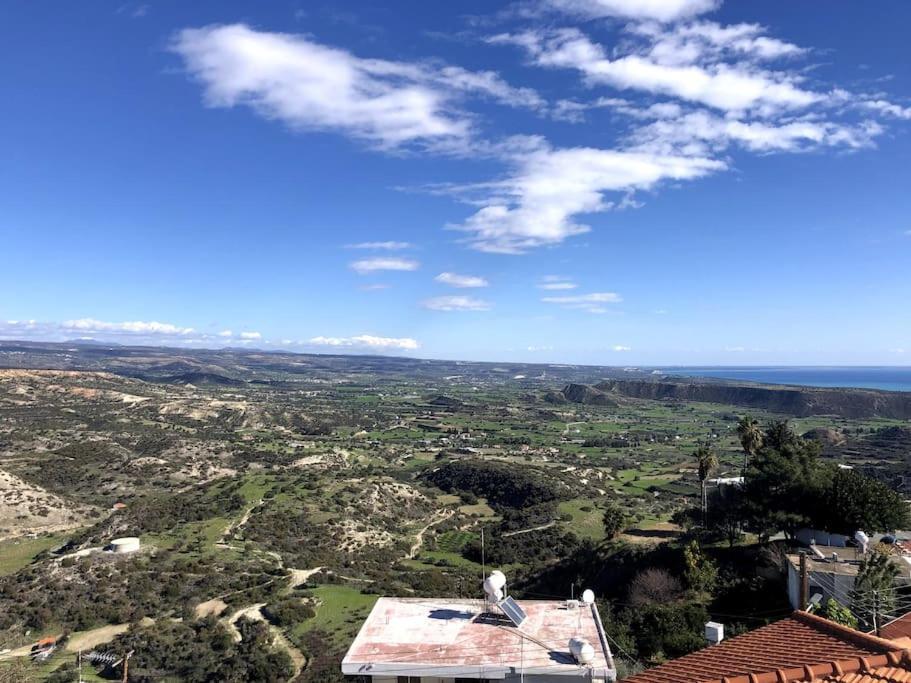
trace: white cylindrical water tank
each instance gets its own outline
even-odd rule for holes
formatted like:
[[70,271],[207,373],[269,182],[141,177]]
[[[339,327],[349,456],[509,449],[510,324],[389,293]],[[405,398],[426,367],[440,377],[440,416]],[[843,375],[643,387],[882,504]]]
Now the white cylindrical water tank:
[[569,649],[574,659],[581,664],[590,664],[594,661],[595,651],[592,645],[585,639],[578,637],[572,637],[569,642]]
[[506,577],[500,570],[493,570],[490,574],[484,581],[483,586],[486,595],[493,601],[498,602],[504,598],[503,589],[506,584]]
[[137,537],[125,537],[121,538],[118,538],[111,541],[111,548],[114,553],[128,553],[138,551],[140,548],[140,539]]

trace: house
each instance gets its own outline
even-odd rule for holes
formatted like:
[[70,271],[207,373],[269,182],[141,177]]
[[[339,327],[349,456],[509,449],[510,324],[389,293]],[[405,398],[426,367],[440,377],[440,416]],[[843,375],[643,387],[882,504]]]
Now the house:
[[911,681],[911,650],[907,649],[907,643],[863,633],[805,612],[795,612],[789,617],[674,660],[625,679],[623,683],[906,683]]
[[373,683],[476,683],[480,681],[503,681],[507,683],[603,683],[616,680],[613,661],[593,597],[588,602],[503,599],[498,603],[487,600],[383,597],[378,600],[343,659],[342,672],[355,680]]
[[[830,597],[843,604],[848,605],[861,564],[862,552],[856,547],[826,546],[814,545],[807,551],[808,598],[819,595],[823,605]],[[793,609],[800,609],[805,606],[800,604],[800,554],[792,553],[787,555],[787,577],[789,601]],[[892,560],[900,570],[895,580],[896,585],[911,585],[911,564],[905,558],[911,559],[911,556],[899,552],[892,556]]]

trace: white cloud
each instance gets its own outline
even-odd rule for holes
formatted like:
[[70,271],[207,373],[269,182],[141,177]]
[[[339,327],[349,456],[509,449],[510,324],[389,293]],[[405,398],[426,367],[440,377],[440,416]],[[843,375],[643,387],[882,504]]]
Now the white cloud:
[[321,44],[301,35],[258,31],[240,23],[187,29],[177,32],[171,48],[182,57],[189,72],[204,86],[206,104],[217,108],[247,105],[266,118],[279,120],[295,129],[337,131],[387,149],[411,143],[461,145],[471,136],[472,116],[458,110],[452,101],[455,93],[475,94],[512,106],[540,107],[540,99],[531,89],[511,87],[494,72],[470,72],[459,67],[439,66],[428,62],[410,63],[357,57],[348,51]]
[[721,4],[721,0],[543,0],[544,5],[552,9],[583,18],[593,18],[616,17],[626,19],[649,19],[667,22],[688,18],[714,10]]
[[195,329],[154,321],[148,321],[106,322],[90,318],[81,318],[83,319],[69,320],[61,323],[60,327],[65,330],[74,330],[82,332],[105,332],[148,335],[166,335],[175,336],[192,334]]
[[820,146],[856,148],[871,146],[883,128],[871,120],[852,125],[845,125],[808,118],[779,123],[770,123],[763,121],[744,121],[734,118],[719,116],[705,110],[696,110],[687,113],[659,119],[636,129],[630,136],[631,148],[663,154],[709,155],[724,150],[731,144],[737,144],[753,152],[791,152]]
[[442,296],[430,298],[422,302],[423,307],[431,310],[442,311],[485,311],[491,309],[491,304],[486,301],[466,296]]
[[480,288],[489,286],[488,281],[483,277],[467,275],[462,275],[450,272],[443,272],[434,278],[436,282],[459,288]]
[[541,282],[536,286],[540,289],[550,291],[563,291],[576,289],[578,285],[570,280],[571,279],[561,276],[548,275],[543,277]]
[[644,23],[629,27],[633,33],[650,38],[653,42],[648,51],[648,55],[657,62],[663,64],[690,64],[715,60],[728,56],[746,58],[759,61],[766,61],[794,57],[804,54],[808,51],[796,45],[763,35],[765,28],[757,24],[743,23],[724,26],[714,22],[695,22],[676,26],[670,30],[653,23]]
[[911,120],[911,107],[904,107],[882,99],[868,99],[858,102],[858,106],[865,109],[889,116],[902,119]]
[[617,352],[623,352],[632,351],[631,347],[622,345],[615,345],[611,347],[611,350]]
[[654,94],[667,95],[728,111],[800,109],[823,100],[825,95],[801,89],[796,75],[762,69],[750,63],[732,63],[710,58],[716,53],[725,52],[720,46],[694,42],[689,54],[682,54],[662,45],[660,38],[653,38],[652,49],[662,48],[656,53],[634,51],[611,58],[604,49],[577,29],[563,29],[554,31],[529,31],[518,34],[503,34],[489,38],[492,43],[514,43],[524,48],[538,66],[553,68],[569,68],[579,70],[590,85],[608,85],[621,90],[631,89]]
[[375,284],[364,285],[358,288],[362,291],[370,292],[371,291],[380,291],[385,290],[390,288],[390,285],[383,283],[373,283]]
[[246,340],[250,341],[254,340],[258,340],[262,338],[261,332],[252,331],[250,332],[241,332],[239,336],[242,340]]
[[346,248],[352,249],[373,250],[382,250],[393,251],[409,249],[413,246],[411,243],[402,241],[374,241],[370,242],[364,242],[346,245]]
[[412,271],[417,270],[420,265],[418,261],[411,259],[384,257],[365,259],[355,261],[349,264],[350,268],[361,275],[379,271]]
[[541,299],[542,302],[556,304],[568,309],[579,310],[591,313],[601,314],[607,312],[606,304],[622,303],[622,298],[619,294],[612,292],[595,292],[595,293],[561,296],[546,296]]
[[662,180],[684,180],[697,178],[726,167],[723,162],[697,157],[675,157],[636,152],[587,148],[552,149],[542,144],[534,151],[519,153],[513,160],[516,171],[507,179],[483,186],[491,193],[480,201],[482,207],[461,224],[449,227],[472,234],[466,241],[474,248],[482,251],[517,254],[532,248],[557,244],[572,236],[587,232],[591,228],[574,220],[576,214],[602,212],[619,205],[604,198],[604,192],[615,191],[625,192],[653,187]]
[[312,345],[350,348],[355,347],[374,349],[382,349],[413,350],[419,348],[419,343],[413,338],[395,338],[370,335],[359,335],[350,337],[331,337],[319,336],[310,339],[308,343]]
[[224,330],[218,333],[219,338],[220,337],[228,338],[233,336],[233,331],[231,330]]

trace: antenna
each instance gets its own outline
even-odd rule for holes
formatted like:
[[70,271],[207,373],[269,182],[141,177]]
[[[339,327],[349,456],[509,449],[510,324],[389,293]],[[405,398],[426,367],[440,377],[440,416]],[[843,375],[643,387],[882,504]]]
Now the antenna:
[[[485,553],[485,538],[484,529],[482,525],[481,530],[481,542],[482,576],[482,584],[486,578]],[[485,596],[485,610],[487,601]]]

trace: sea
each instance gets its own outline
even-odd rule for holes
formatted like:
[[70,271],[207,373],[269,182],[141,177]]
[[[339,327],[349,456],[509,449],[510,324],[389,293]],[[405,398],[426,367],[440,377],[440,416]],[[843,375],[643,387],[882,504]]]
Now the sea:
[[661,367],[659,371],[668,374],[741,380],[765,383],[820,387],[866,388],[893,391],[911,391],[911,366],[864,366],[856,367],[842,366],[834,367],[812,366],[807,367],[787,366],[732,366],[728,367],[716,366],[707,367]]

